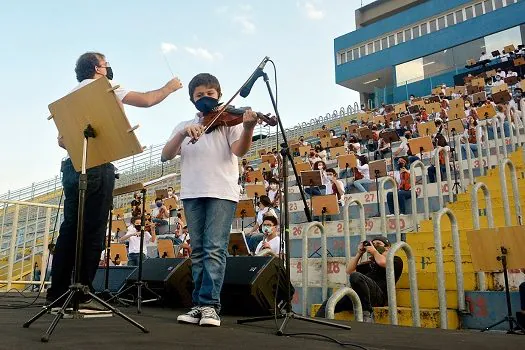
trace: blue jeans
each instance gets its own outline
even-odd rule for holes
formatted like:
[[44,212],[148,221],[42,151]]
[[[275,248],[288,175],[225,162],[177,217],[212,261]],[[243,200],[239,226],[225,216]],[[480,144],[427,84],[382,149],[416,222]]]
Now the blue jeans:
[[[87,170],[87,187],[85,199],[83,247],[80,274],[80,281],[83,285],[87,285],[93,291],[92,282],[98,269],[101,253],[105,245],[106,231],[115,179],[115,169],[112,164],[108,163]],[[62,181],[64,193],[64,219],[60,227],[60,233],[56,245],[52,263],[52,283],[47,293],[47,300],[53,300],[58,298],[67,291],[71,283],[73,266],[74,267],[78,216],[79,188],[79,173],[75,171],[70,158],[62,163]]]
[[[140,254],[138,253],[129,253],[128,256],[128,261],[127,266],[139,266],[140,258]],[[143,262],[147,259],[147,256],[144,254],[142,254]]]
[[[478,149],[477,144],[469,144],[470,148],[471,159],[472,159],[478,156]],[[462,158],[463,160],[468,159],[467,156],[467,145],[465,144],[461,144],[461,148]]]
[[369,179],[363,178],[364,179],[355,180],[354,182],[354,186],[361,192],[367,192],[367,191],[363,186],[363,184],[368,184],[373,183],[373,181]]
[[[406,201],[407,199],[411,199],[411,191],[409,190],[400,190],[402,189],[398,190],[398,201],[400,214],[407,214],[406,209]],[[388,192],[387,195],[387,203],[389,210],[389,214],[394,214],[394,209],[393,192]]]
[[250,252],[255,253],[255,251],[259,243],[264,239],[264,235],[261,233],[255,233],[248,237],[248,238],[247,242]]
[[219,313],[220,309],[220,294],[225,274],[227,250],[231,226],[237,203],[232,201],[206,197],[204,198],[184,199],[183,203],[189,232],[191,233],[192,258],[192,273],[194,284],[194,289],[192,295],[193,304],[197,306],[213,306]]

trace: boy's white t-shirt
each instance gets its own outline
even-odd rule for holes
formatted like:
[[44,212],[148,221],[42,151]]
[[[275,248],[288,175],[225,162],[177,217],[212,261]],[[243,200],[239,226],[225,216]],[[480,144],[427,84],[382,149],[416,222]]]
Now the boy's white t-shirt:
[[[239,201],[241,187],[238,183],[239,174],[238,163],[238,157],[231,152],[231,145],[240,138],[243,128],[242,124],[230,127],[220,126],[210,133],[202,135],[195,144],[189,144],[190,137],[185,138],[181,146],[180,152],[181,186],[180,199],[187,199],[209,197],[230,200],[235,202]],[[173,131],[170,140],[178,133],[183,131],[186,126],[199,123],[201,118],[199,113],[193,120],[182,122],[177,125]]]
[[[279,254],[280,248],[280,237],[278,234],[277,236],[267,242],[270,246],[270,248],[275,254]],[[262,240],[264,241],[259,242],[258,246],[256,247],[255,254],[257,254],[262,250],[262,246],[263,244],[266,240],[266,238]]]

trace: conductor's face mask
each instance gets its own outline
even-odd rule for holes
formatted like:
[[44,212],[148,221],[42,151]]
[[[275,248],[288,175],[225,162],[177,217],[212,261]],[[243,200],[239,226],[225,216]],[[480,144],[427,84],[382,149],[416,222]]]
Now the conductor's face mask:
[[211,112],[215,107],[219,106],[218,99],[208,96],[204,96],[194,102],[196,109],[205,114]]

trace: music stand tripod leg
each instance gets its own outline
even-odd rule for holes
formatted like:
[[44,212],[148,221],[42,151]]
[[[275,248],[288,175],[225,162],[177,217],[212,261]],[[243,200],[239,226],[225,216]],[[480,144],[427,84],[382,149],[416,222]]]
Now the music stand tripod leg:
[[[64,303],[48,328],[41,338],[41,342],[48,342],[50,337],[60,320],[64,315],[68,306],[72,303],[74,309],[70,312],[75,319],[84,317],[79,311],[79,298],[76,294],[89,295],[112,311],[117,309],[115,309],[101,299],[90,292],[89,287],[85,286],[80,283],[80,273],[83,244],[84,226],[84,214],[86,194],[88,181],[86,167],[89,138],[95,138],[95,131],[89,123],[83,131],[84,136],[81,173],[79,176],[79,190],[78,213],[75,254],[75,260],[73,272],[74,278],[74,283],[69,286],[69,290],[45,308],[22,326],[27,328],[35,321],[50,310],[65,297]],[[146,333],[147,331],[143,326],[126,316],[125,319]],[[121,317],[125,316],[119,312]]]
[[[289,223],[290,218],[289,211],[288,174],[288,161],[290,161],[294,170],[294,174],[296,178],[297,183],[299,183],[298,175],[293,164],[293,159],[289,151],[289,147],[287,139],[278,110],[277,106],[269,81],[267,74],[263,72],[263,76],[270,98],[272,102],[276,117],[279,124],[279,129],[282,135],[283,142],[281,145],[281,154],[283,158],[283,168],[284,188],[283,205],[285,252],[286,283],[287,285],[287,299],[284,306],[285,311],[277,314],[277,310],[274,310],[275,314],[271,316],[247,319],[237,321],[238,324],[255,322],[274,319],[275,317],[284,319],[282,324],[275,334],[280,335],[285,335],[284,330],[291,318],[345,329],[351,329],[351,327],[346,325],[341,325],[321,320],[307,318],[303,316],[299,317],[293,313],[291,299],[292,301],[291,288],[290,250]],[[304,210],[310,222],[312,220],[308,210]],[[303,201],[306,207],[306,201],[303,194],[301,194]]]

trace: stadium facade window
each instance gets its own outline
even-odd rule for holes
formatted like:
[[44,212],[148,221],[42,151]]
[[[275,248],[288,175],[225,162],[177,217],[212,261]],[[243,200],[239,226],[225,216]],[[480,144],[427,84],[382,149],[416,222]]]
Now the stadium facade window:
[[460,23],[464,21],[463,12],[463,10],[458,10],[460,11],[456,11],[456,23]]
[[414,39],[419,37],[420,35],[420,27],[418,26],[412,28],[413,37]]
[[388,48],[388,44],[386,36],[385,38],[382,38],[381,41],[381,45],[383,50]]
[[483,2],[484,12],[484,13],[488,13],[493,11],[493,5],[492,0],[486,0]]
[[430,21],[429,22],[429,33],[431,33],[437,31],[437,21],[438,20],[434,19]]
[[466,20],[470,19],[474,17],[474,13],[473,6],[470,6],[465,8],[465,16]]
[[367,55],[372,54],[374,52],[373,49],[373,43],[368,43],[367,46]]
[[428,23],[424,23],[420,25],[421,32],[421,36],[426,35],[428,32]]
[[503,7],[503,0],[494,0],[494,9],[498,9],[502,7]]
[[443,16],[441,17],[439,17],[437,21],[438,21],[438,27],[440,30],[445,28],[446,27],[445,22],[445,17]]
[[375,42],[374,40],[374,52],[377,52],[381,50],[380,45],[380,40],[376,40]]
[[395,42],[395,36],[393,35],[389,35],[391,36],[388,36],[389,47],[392,47],[396,45]]
[[446,16],[447,24],[447,26],[451,26],[455,24],[454,15],[455,14],[451,13]]
[[360,57],[362,57],[366,56],[365,48],[364,44],[363,46],[361,46],[359,50],[360,52]]
[[400,44],[404,42],[403,37],[403,32],[398,32],[397,35],[397,44]]
[[410,28],[404,31],[404,41],[407,41],[412,40],[412,32]]
[[482,3],[478,3],[474,5],[474,10],[475,14],[473,14],[477,17],[483,15],[483,8]]
[[355,48],[351,51],[353,51],[353,59],[355,60],[359,58],[360,57],[359,54],[359,49],[357,48]]

